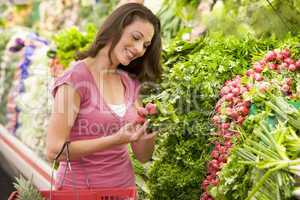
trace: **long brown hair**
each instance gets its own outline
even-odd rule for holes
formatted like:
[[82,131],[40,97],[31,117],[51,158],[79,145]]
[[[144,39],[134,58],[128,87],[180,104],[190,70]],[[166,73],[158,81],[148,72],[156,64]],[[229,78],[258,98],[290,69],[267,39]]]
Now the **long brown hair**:
[[153,25],[154,29],[154,34],[150,45],[143,56],[134,60],[127,66],[119,65],[118,68],[126,71],[130,74],[136,76],[136,78],[142,82],[147,81],[152,81],[157,82],[161,77],[162,69],[160,60],[161,56],[161,52],[162,44],[161,46],[160,25],[160,21],[149,9],[142,5],[137,3],[128,3],[116,9],[111,15],[107,17],[96,36],[95,40],[87,50],[82,52],[79,52],[76,57],[76,60],[81,60],[90,57],[94,58],[103,47],[111,41],[111,46],[109,50],[109,58],[112,63],[111,53],[116,45],[119,41],[123,33],[123,29],[137,19],[145,20]]

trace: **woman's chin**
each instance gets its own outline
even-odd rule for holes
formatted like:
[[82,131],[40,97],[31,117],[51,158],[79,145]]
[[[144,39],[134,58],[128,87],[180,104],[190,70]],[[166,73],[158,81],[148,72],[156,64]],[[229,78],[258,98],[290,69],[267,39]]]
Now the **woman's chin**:
[[130,61],[126,59],[126,60],[121,61],[120,64],[123,64],[121,65],[126,66],[130,64]]

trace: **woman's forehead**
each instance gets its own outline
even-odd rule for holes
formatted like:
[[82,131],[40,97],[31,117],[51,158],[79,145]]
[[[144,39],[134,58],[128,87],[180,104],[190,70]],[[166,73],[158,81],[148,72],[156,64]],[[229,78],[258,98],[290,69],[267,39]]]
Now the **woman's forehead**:
[[154,33],[154,29],[153,25],[149,22],[144,20],[134,20],[132,23],[125,27],[125,31],[130,32],[140,32],[144,35],[143,36],[149,39],[151,39],[152,38]]

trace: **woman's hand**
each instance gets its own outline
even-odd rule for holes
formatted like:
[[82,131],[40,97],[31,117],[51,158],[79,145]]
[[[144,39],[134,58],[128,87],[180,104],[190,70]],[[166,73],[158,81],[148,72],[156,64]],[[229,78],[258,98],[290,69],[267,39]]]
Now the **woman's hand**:
[[[145,163],[151,159],[153,151],[154,151],[154,147],[157,134],[157,132],[148,133],[147,134],[146,129],[137,141],[131,142],[131,145],[133,152],[138,160],[142,163]],[[137,130],[139,127],[143,127],[143,126],[138,124],[137,126]]]
[[[155,140],[158,133],[157,131],[149,133],[147,132],[147,128],[149,123],[147,121],[144,123],[148,123],[145,132],[144,130],[144,134],[140,137],[138,141],[136,141],[136,142],[144,140],[144,141],[149,140]],[[136,126],[137,129],[143,126],[139,124]]]
[[125,125],[117,132],[116,136],[118,139],[118,143],[121,144],[125,144],[138,141],[139,140],[144,136],[145,137],[148,123],[146,122],[142,125],[140,125],[136,122],[132,122]]

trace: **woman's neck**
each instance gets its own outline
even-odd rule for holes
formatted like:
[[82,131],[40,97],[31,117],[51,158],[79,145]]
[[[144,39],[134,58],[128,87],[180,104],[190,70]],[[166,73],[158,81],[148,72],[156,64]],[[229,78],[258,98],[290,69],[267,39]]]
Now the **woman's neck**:
[[102,73],[116,73],[117,67],[119,64],[118,62],[117,64],[115,57],[114,59],[114,55],[112,55],[112,64],[110,61],[108,54],[109,49],[106,47],[104,47],[104,48],[100,50],[96,57],[92,58],[87,58],[86,61],[88,62],[89,66],[93,68],[96,72]]

